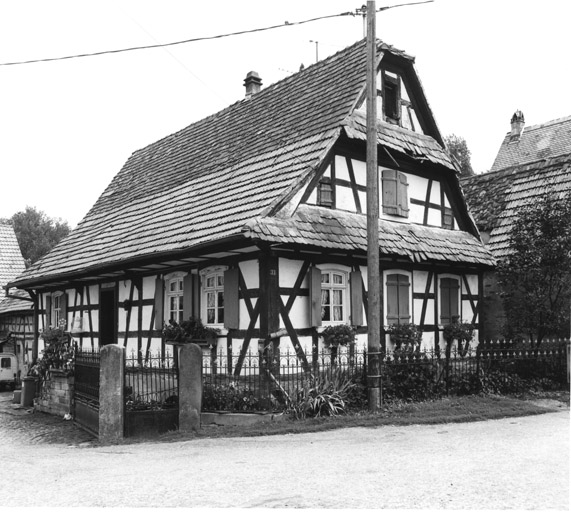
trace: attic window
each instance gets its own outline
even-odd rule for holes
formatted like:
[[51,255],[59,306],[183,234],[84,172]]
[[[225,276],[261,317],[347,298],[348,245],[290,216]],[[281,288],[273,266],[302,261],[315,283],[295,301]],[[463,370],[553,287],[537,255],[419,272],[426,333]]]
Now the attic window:
[[318,205],[330,208],[333,204],[333,193],[332,186],[331,182],[329,178],[323,178],[320,182],[318,186],[317,193],[318,191],[317,201]]
[[383,101],[384,117],[385,121],[395,124],[399,124],[401,115],[400,108],[400,79],[398,75],[387,71],[384,71],[382,75],[383,91]]

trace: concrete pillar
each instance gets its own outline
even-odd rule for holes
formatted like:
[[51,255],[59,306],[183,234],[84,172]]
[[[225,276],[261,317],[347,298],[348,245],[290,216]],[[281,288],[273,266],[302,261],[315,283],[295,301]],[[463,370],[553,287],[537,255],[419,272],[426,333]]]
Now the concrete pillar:
[[200,420],[202,396],[202,387],[203,383],[202,374],[202,349],[195,344],[180,345],[179,360],[179,431],[197,431],[201,426]]
[[125,348],[118,345],[111,344],[105,346],[101,349],[100,364],[99,414],[99,440],[103,443],[114,443],[124,438],[124,382],[125,360]]

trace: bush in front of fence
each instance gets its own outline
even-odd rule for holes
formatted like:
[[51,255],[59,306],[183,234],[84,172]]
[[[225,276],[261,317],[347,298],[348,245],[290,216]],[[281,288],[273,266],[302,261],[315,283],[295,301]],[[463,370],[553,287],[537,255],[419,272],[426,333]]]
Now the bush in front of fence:
[[265,401],[260,397],[259,393],[255,393],[249,386],[243,385],[238,382],[218,383],[205,382],[203,386],[202,403],[202,410],[212,412],[217,411],[240,412],[255,412],[267,410],[267,400]]
[[361,382],[362,378],[351,374],[342,368],[338,367],[316,374],[310,373],[306,376],[301,386],[297,388],[295,394],[287,404],[287,410],[296,419],[304,419],[310,417],[333,416],[345,413],[352,406],[363,405],[365,389]]

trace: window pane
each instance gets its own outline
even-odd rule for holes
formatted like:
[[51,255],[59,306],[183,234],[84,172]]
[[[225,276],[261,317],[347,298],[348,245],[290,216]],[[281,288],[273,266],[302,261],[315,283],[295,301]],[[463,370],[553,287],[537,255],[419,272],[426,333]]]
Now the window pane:
[[219,308],[218,311],[218,322],[216,323],[224,323],[224,308]]
[[330,274],[328,273],[322,273],[321,276],[321,280],[322,284],[326,284],[330,283]]
[[223,308],[224,306],[224,293],[221,291],[219,291],[217,295],[218,299],[218,306],[219,308]]
[[215,280],[214,276],[208,276],[206,280],[206,287],[209,288],[213,288],[215,285]]
[[183,281],[182,279],[178,281],[178,289],[179,291],[183,291]]
[[333,290],[333,304],[336,305],[342,305],[343,303],[343,290]]
[[331,319],[330,311],[330,307],[326,306],[322,306],[321,311],[321,317],[322,321],[330,321]]
[[173,292],[177,290],[177,282],[175,281],[170,281],[169,285],[169,289],[172,293]]
[[207,306],[208,308],[212,308],[216,306],[215,295],[216,294],[212,292],[208,292],[210,293],[207,293]]
[[342,284],[344,283],[343,276],[339,274],[333,274],[333,283],[336,284]]
[[336,321],[342,321],[343,319],[343,310],[342,306],[334,306],[333,309],[333,313],[334,317],[333,320]]
[[211,324],[214,323],[215,323],[215,310],[213,309],[207,309],[207,323]]
[[329,290],[326,289],[321,291],[321,304],[324,305],[329,305],[330,303],[330,290]]
[[224,278],[223,274],[221,274],[217,276],[217,282],[219,287],[223,286],[224,284]]

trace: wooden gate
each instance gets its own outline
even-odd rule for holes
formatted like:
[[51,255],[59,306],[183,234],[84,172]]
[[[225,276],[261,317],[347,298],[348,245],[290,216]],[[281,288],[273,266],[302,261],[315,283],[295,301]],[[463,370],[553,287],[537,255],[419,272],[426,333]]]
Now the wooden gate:
[[73,414],[74,420],[77,424],[95,435],[99,434],[99,395],[100,373],[100,352],[82,352],[78,351],[75,355],[75,378],[73,408]]

